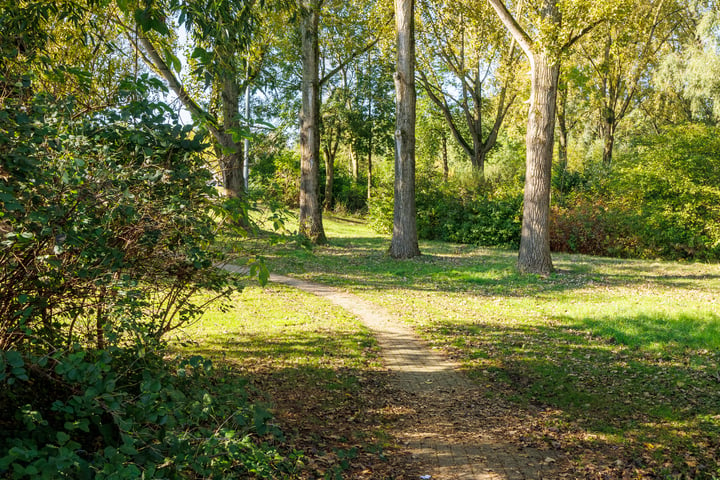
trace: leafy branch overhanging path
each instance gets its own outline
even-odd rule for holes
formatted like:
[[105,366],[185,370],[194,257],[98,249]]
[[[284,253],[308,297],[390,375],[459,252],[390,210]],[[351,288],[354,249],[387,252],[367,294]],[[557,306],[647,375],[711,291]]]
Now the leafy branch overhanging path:
[[[432,479],[506,480],[561,478],[568,467],[566,459],[549,457],[547,453],[509,440],[514,431],[508,431],[506,419],[513,415],[506,406],[492,405],[493,401],[484,398],[482,390],[458,371],[458,365],[428,348],[409,327],[405,326],[380,307],[342,290],[285,276],[271,275],[270,281],[284,284],[324,298],[357,316],[374,335],[381,349],[381,357],[393,380],[393,389],[404,403],[406,411],[415,413],[398,425],[399,429],[391,433]],[[227,264],[224,269],[243,274],[244,269]]]

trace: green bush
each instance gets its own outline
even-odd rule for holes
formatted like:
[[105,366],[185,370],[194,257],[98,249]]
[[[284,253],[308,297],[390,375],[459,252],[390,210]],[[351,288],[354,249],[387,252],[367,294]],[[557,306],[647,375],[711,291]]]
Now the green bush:
[[551,235],[553,248],[557,250],[602,255],[676,259],[720,260],[720,128],[700,125],[689,125],[674,128],[661,135],[650,136],[639,139],[618,157],[614,169],[592,188],[565,199],[563,207],[556,207],[553,212]]
[[288,150],[283,150],[278,152],[261,156],[253,166],[250,178],[252,189],[259,191],[264,199],[278,202],[288,208],[297,208],[299,204],[300,166],[300,159],[298,153]]
[[[0,230],[2,237],[0,289],[0,348],[61,348],[92,337],[100,349],[110,342],[133,341],[160,337],[199,314],[199,306],[190,301],[197,289],[208,288],[221,297],[230,291],[229,277],[212,266],[220,259],[211,250],[218,226],[215,217],[224,214],[201,153],[206,147],[188,128],[167,122],[168,106],[146,101],[129,101],[125,108],[78,119],[71,104],[59,105],[53,98],[38,98],[30,104],[6,102],[0,113]],[[156,84],[144,78],[139,84],[125,83],[127,99],[138,93],[141,98]]]
[[367,212],[367,183],[361,179],[357,181],[352,178],[347,172],[342,169],[336,169],[333,186],[333,196],[336,210],[354,214],[359,213]]
[[[481,181],[464,187],[457,182],[444,183],[440,178],[426,178],[418,182],[416,197],[418,233],[420,238],[486,246],[495,246],[514,247],[519,245],[521,218],[522,195],[520,191],[511,189],[505,190],[488,182]],[[370,203],[369,214],[370,225],[378,231],[388,233],[392,230],[393,210],[392,186],[387,185],[376,190]]]
[[270,445],[263,445],[260,439],[273,440],[268,413],[250,403],[239,380],[231,378],[227,371],[215,376],[209,362],[199,357],[167,361],[164,339],[171,330],[195,320],[208,300],[229,295],[238,285],[214,264],[224,258],[213,246],[223,219],[233,217],[225,206],[247,207],[219,200],[202,154],[206,147],[200,135],[172,121],[169,106],[147,100],[159,86],[158,81],[145,77],[124,83],[118,104],[125,107],[79,116],[72,103],[23,93],[6,98],[0,108],[0,272],[0,477],[7,478],[273,478],[291,467]]
[[0,352],[0,401],[3,407],[0,417],[3,433],[0,437],[0,477],[16,479],[70,479],[204,478],[274,478],[293,469],[292,462],[281,456],[268,442],[278,437],[279,432],[266,421],[271,418],[268,412],[250,401],[244,383],[229,372],[215,373],[211,362],[198,356],[167,362],[158,351],[114,347],[99,351],[88,351],[77,347],[68,351],[39,356],[23,355],[13,350]]

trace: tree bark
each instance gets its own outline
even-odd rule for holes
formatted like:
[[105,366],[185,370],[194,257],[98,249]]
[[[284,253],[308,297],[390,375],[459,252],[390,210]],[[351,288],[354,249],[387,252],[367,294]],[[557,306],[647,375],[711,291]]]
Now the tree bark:
[[322,211],[319,199],[320,115],[319,68],[319,54],[318,31],[320,8],[321,3],[317,0],[310,0],[301,2],[301,39],[303,72],[302,77],[302,105],[300,115],[300,131],[301,163],[299,233],[307,237],[315,244],[322,244],[327,241],[322,221]]
[[565,191],[565,181],[568,164],[568,144],[569,128],[567,120],[567,104],[569,92],[567,82],[559,82],[558,87],[557,110],[556,114],[558,127],[558,162],[560,178],[558,188],[563,195]]
[[415,193],[415,132],[416,110],[415,73],[414,4],[414,0],[395,0],[395,13],[397,37],[397,66],[395,76],[396,104],[394,210],[393,233],[389,253],[393,258],[410,258],[420,255],[417,232]]
[[447,141],[447,137],[443,131],[441,138],[442,146],[442,157],[443,175],[443,179],[446,184],[448,182],[449,174],[448,156]]
[[325,163],[326,173],[325,180],[324,209],[327,211],[333,210],[334,202],[333,190],[334,186],[334,169],[335,155],[337,144],[333,144],[331,139],[330,144],[325,146]]
[[524,273],[534,273],[546,275],[552,272],[553,268],[551,257],[549,238],[549,216],[551,177],[557,89],[559,70],[559,63],[556,59],[550,58],[547,52],[541,51],[531,57],[532,71],[530,106],[526,139],[526,178],[524,190],[524,207],[518,265],[519,270]]
[[239,87],[235,78],[228,76],[223,77],[221,97],[223,110],[222,149],[220,160],[224,187],[228,196],[243,198],[245,191],[245,184],[243,172],[243,163],[244,159],[242,143],[233,141],[232,132],[240,130],[239,105]]
[[351,169],[351,175],[353,180],[357,183],[359,176],[359,159],[356,150],[355,146],[351,145],[350,149]]
[[370,201],[371,197],[373,178],[372,151],[371,149],[368,154],[368,158],[367,181],[367,200]]
[[612,161],[616,127],[618,123],[615,118],[615,112],[610,107],[606,108],[601,129],[603,137],[603,164],[607,166],[611,165]]
[[[560,63],[556,57],[560,50],[553,54],[552,44],[536,44],[517,22],[501,0],[488,0],[504,25],[527,56],[531,64],[531,95],[526,137],[526,177],[524,189],[524,204],[520,246],[518,258],[518,269],[523,273],[550,274],[553,269],[549,240],[549,220],[552,161],[557,94]],[[555,0],[543,0],[542,17],[547,21],[556,25],[560,25],[560,15]]]

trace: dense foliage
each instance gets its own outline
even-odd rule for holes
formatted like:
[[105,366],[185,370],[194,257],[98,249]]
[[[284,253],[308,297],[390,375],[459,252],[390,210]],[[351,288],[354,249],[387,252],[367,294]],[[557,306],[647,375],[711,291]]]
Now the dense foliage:
[[[46,95],[26,93],[32,82],[17,83],[18,93],[5,99],[0,114],[0,228],[2,235],[0,287],[0,430],[0,475],[12,478],[109,478],[244,477],[251,473],[267,477],[280,469],[281,457],[270,447],[258,447],[257,434],[266,435],[268,414],[250,403],[241,382],[212,374],[212,364],[200,358],[165,362],[165,343],[168,333],[195,320],[209,301],[230,294],[236,287],[234,280],[214,266],[222,258],[213,245],[228,213],[218,195],[202,154],[206,146],[190,129],[174,122],[167,105],[149,100],[160,85],[144,76],[139,82],[124,81],[117,104],[126,106],[79,116],[71,100],[63,101]],[[229,382],[224,392],[219,383]]]
[[718,260],[720,256],[720,132],[717,127],[693,125],[668,129],[665,133],[639,138],[618,156],[617,163],[611,172],[587,178],[562,204],[555,207],[553,214],[552,242],[555,250],[611,256],[656,258]]
[[[444,182],[438,176],[422,177],[417,189],[417,216],[418,234],[420,238],[486,246],[518,247],[520,235],[520,222],[522,202],[522,192],[518,189],[504,189],[500,186],[481,180],[470,181],[468,186],[458,181]],[[378,190],[370,202],[370,223],[378,231],[388,233],[392,228],[393,215],[392,192],[392,184]]]
[[24,356],[13,350],[0,352],[0,380],[3,384],[1,400],[4,407],[0,422],[4,433],[0,441],[0,476],[13,479],[96,478],[130,479],[141,478],[246,478],[250,475],[261,478],[275,478],[278,472],[291,470],[292,465],[271,446],[257,441],[259,434],[271,441],[280,433],[266,424],[270,416],[266,410],[251,403],[247,395],[245,384],[226,370],[214,374],[212,363],[200,357],[193,357],[172,362],[162,358],[159,351],[146,351],[137,347],[112,347],[102,350],[89,351],[78,346],[70,350],[37,356]]
[[143,339],[160,337],[197,314],[199,307],[188,301],[197,288],[209,288],[221,294],[226,290],[224,277],[214,269],[211,248],[217,226],[210,214],[217,195],[200,153],[205,146],[191,135],[190,129],[166,122],[167,106],[133,99],[147,94],[147,84],[126,91],[128,107],[118,111],[107,111],[93,117],[76,118],[71,104],[55,107],[53,99],[41,97],[26,106],[8,102],[0,114],[0,147],[2,155],[2,180],[0,193],[3,206],[2,227],[3,239],[0,308],[3,320],[0,344],[5,348],[19,345],[58,348],[92,337],[101,349],[110,335],[114,344],[134,343]]

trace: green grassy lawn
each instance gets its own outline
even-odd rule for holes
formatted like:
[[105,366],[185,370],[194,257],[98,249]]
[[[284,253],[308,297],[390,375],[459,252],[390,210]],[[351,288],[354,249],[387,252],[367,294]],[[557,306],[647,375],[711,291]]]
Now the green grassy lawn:
[[515,268],[516,252],[421,241],[422,258],[399,261],[387,257],[388,238],[375,234],[356,220],[324,219],[330,244],[310,250],[281,246],[268,247],[265,257],[271,271],[344,287],[387,308],[402,320],[413,325],[428,341],[461,361],[469,376],[486,388],[486,395],[539,411],[535,436],[569,452],[582,468],[632,472],[636,476],[711,478],[720,475],[720,265],[612,259],[554,254],[556,272],[547,278],[520,275]]
[[208,309],[199,322],[188,328],[181,335],[182,343],[174,347],[186,354],[200,354],[210,358],[248,379],[256,402],[269,406],[275,418],[271,421],[283,431],[283,437],[274,441],[276,446],[287,455],[300,453],[296,473],[290,478],[366,478],[361,473],[369,465],[378,464],[373,473],[392,470],[393,466],[384,456],[391,447],[381,419],[372,413],[372,396],[377,393],[371,377],[379,366],[376,342],[354,316],[322,299],[282,285],[271,284],[265,287],[250,285],[234,295],[227,308],[215,305]]

